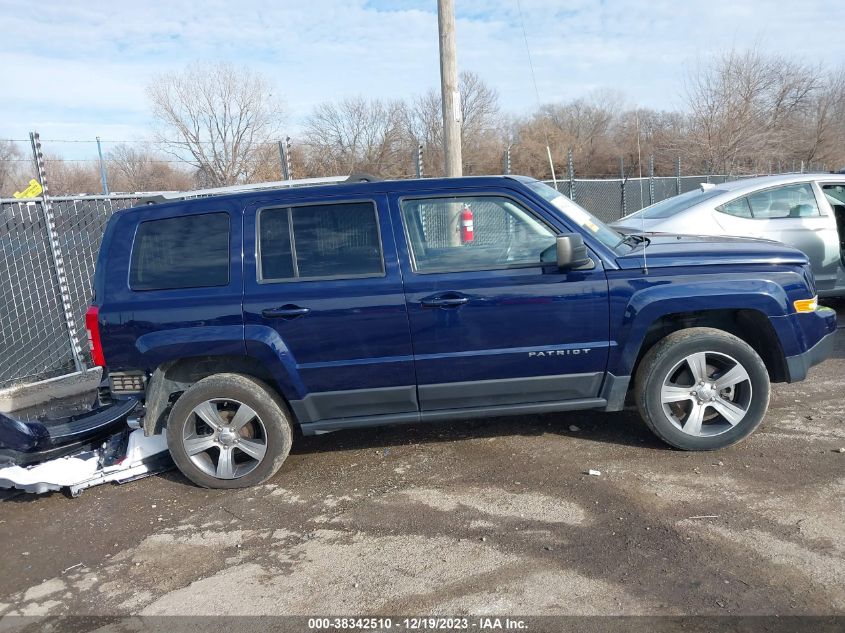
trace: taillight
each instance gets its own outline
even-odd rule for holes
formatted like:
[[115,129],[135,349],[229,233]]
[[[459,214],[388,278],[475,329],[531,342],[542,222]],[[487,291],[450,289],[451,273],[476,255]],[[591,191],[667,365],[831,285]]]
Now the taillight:
[[90,350],[93,362],[96,366],[105,367],[106,363],[104,358],[100,335],[98,314],[100,309],[96,306],[90,306],[86,312],[85,317],[85,326],[87,331]]

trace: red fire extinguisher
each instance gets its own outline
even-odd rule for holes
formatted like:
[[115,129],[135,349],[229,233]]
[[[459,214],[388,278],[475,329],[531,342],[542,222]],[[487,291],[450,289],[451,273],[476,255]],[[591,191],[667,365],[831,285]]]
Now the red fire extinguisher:
[[473,242],[474,238],[474,220],[473,213],[469,206],[465,205],[461,213],[460,222],[460,228],[461,244],[467,244]]

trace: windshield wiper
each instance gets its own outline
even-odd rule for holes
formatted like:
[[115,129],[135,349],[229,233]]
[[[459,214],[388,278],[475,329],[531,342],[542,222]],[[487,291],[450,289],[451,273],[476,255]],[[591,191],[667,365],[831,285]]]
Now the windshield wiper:
[[633,247],[640,243],[645,243],[647,246],[650,241],[646,236],[639,234],[622,234],[625,236],[623,238],[617,245],[627,244]]

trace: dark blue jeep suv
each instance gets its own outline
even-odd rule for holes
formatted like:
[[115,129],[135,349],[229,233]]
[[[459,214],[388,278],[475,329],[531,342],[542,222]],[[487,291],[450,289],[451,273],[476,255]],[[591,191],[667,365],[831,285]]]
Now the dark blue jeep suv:
[[290,450],[295,424],[305,435],[375,425],[584,409],[619,411],[630,396],[648,426],[664,441],[683,450],[712,450],[735,443],[753,432],[767,411],[771,382],[798,381],[829,353],[836,322],[834,311],[816,306],[814,282],[804,253],[770,241],[654,234],[626,235],[616,232],[549,186],[525,177],[481,177],[362,183],[268,190],[166,202],[119,211],[109,221],[98,259],[93,302],[86,319],[96,363],[108,368],[102,398],[143,401],[143,427],[148,434],[165,432],[172,457],[186,476],[201,486],[229,488],[258,484],[277,472]]

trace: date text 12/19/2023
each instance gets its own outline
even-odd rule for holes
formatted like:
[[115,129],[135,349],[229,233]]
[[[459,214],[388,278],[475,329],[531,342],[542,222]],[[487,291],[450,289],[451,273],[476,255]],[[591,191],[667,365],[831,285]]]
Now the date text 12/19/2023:
[[341,617],[309,618],[307,627],[311,630],[389,630],[393,629],[400,630],[422,631],[439,630],[479,630],[483,631],[502,630],[524,630],[529,627],[524,619],[504,617],[461,617],[405,617],[399,618],[377,617]]

